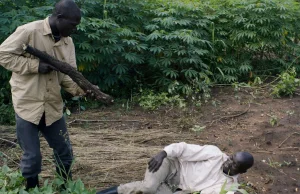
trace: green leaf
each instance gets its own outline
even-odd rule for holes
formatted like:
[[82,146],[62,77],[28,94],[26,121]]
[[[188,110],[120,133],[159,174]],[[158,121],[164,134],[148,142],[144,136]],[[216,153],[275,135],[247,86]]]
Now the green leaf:
[[146,37],[146,41],[153,40],[151,41],[159,39],[161,36],[161,32],[160,34],[158,30],[156,30],[150,34]]
[[127,44],[129,46],[134,46],[138,44],[138,41],[137,40],[133,40],[123,39],[122,42]]
[[149,50],[155,54],[157,54],[163,51],[164,50],[163,46],[152,46],[152,48],[151,46]]
[[66,113],[69,117],[71,115],[71,111],[67,108],[66,111]]
[[197,77],[198,73],[198,72],[191,68],[189,69],[184,70],[181,72],[184,72],[185,77],[191,79],[189,78]]
[[169,69],[164,69],[163,72],[166,76],[169,76],[171,78],[177,78],[178,76],[178,72],[176,70],[168,68]]
[[80,96],[75,96],[71,98],[73,99],[71,100],[75,101],[79,101],[80,100]]
[[116,74],[124,74],[128,71],[128,67],[126,65],[122,64],[119,64],[115,66],[114,65],[113,70],[115,70]]

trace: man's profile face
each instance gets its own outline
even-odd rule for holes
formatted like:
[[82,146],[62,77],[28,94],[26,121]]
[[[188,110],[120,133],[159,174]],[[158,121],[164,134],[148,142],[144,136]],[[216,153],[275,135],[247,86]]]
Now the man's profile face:
[[76,31],[76,26],[80,23],[80,19],[82,18],[78,17],[77,18],[75,17],[72,18],[68,17],[60,16],[57,21],[56,25],[59,32],[62,37],[67,37],[71,35],[74,31],[75,29]]
[[241,173],[239,169],[240,165],[238,161],[237,160],[236,155],[232,155],[227,159],[228,160],[224,162],[223,167],[223,172],[227,174],[228,175],[233,176],[238,174]]
[[252,155],[250,153],[246,152],[238,152],[233,155],[232,155],[224,162],[222,166],[223,168],[223,172],[231,176],[244,173],[247,172],[248,169],[252,167],[254,163],[254,159]]

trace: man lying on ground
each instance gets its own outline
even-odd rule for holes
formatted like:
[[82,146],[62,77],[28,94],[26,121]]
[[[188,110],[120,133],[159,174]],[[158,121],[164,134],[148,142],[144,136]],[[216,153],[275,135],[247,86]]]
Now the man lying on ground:
[[[189,144],[183,142],[179,143],[175,143],[165,147],[163,151],[154,156],[148,163],[148,168],[146,171],[144,181],[133,182],[114,187],[101,191],[97,192],[97,194],[174,194],[186,194],[196,192],[201,192],[201,194],[219,194],[222,189],[222,186],[225,185],[225,189],[229,190],[231,186],[238,184],[237,179],[238,175],[244,173],[253,166],[254,160],[253,156],[247,152],[238,152],[233,155],[228,156],[217,147],[212,145],[204,145],[204,146]],[[234,194],[233,190],[226,193],[229,194]]]

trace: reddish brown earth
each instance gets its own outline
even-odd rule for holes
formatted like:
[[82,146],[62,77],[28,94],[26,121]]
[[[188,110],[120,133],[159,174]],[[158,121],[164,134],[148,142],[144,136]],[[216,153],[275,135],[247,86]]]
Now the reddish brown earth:
[[[188,143],[217,145],[220,149],[229,154],[243,150],[253,153],[255,160],[255,166],[240,178],[241,182],[247,184],[246,189],[251,193],[285,194],[300,193],[300,142],[300,97],[274,99],[267,95],[265,91],[260,93],[248,90],[242,90],[235,92],[230,88],[218,88],[213,91],[213,99],[199,107],[190,107],[185,110],[181,110],[177,108],[166,108],[151,112],[145,111],[140,108],[132,108],[128,110],[121,107],[112,107],[86,111],[79,114],[73,114],[68,119],[70,135],[76,159],[74,167],[74,178],[80,178],[89,187],[100,189],[119,184],[142,179],[148,159],[167,145],[171,143],[184,141]],[[53,164],[49,161],[50,151],[43,139],[42,147],[44,168],[41,175],[45,178],[53,177]],[[13,148],[9,148],[0,140],[1,150],[9,156],[12,152],[8,149],[14,149],[14,153],[21,153]],[[7,127],[1,127],[1,134],[7,134],[3,138],[13,140],[14,134],[8,135]],[[189,130],[196,125],[206,128],[199,132]],[[95,120],[95,122],[75,122],[71,123],[74,119]],[[273,127],[271,123],[277,122]],[[11,162],[11,166],[17,166]],[[17,163],[18,158],[14,158]]]

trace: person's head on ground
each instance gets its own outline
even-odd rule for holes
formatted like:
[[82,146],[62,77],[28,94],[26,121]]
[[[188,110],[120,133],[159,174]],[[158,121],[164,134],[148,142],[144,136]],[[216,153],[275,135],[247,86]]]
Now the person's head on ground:
[[224,173],[229,175],[232,176],[239,174],[246,173],[248,169],[252,167],[254,163],[254,160],[253,155],[247,152],[237,152],[229,157],[227,161],[224,162],[223,167],[223,171]]
[[73,0],[60,0],[55,6],[53,13],[50,17],[49,20],[50,25],[52,32],[53,35],[64,37],[70,36],[80,22],[81,18],[81,12],[79,8]]

